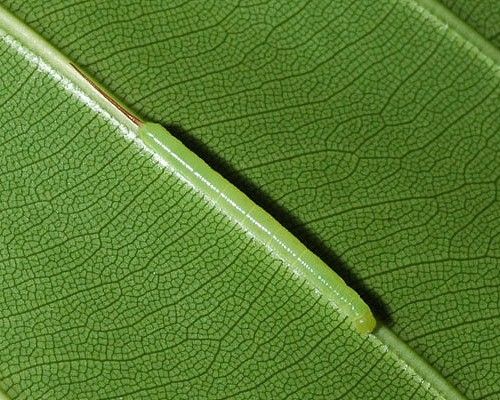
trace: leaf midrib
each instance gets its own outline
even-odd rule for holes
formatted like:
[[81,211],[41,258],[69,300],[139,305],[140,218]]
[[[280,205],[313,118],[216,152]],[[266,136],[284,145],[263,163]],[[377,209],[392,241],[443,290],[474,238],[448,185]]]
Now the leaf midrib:
[[480,55],[489,63],[498,66],[500,63],[500,50],[490,41],[466,22],[461,19],[449,9],[439,2],[435,0],[408,0],[414,4],[414,8],[420,9],[422,13],[426,15],[430,19],[455,33],[458,40],[473,46]]
[[[65,79],[74,84],[75,89],[82,92],[107,114],[109,119],[123,128],[121,132],[136,132],[137,128],[133,123],[94,88],[71,66],[69,58],[67,57],[41,36],[0,5],[0,29],[20,42],[27,48],[31,50],[33,57],[32,62],[45,63],[57,74],[56,79],[60,80]],[[395,334],[391,329],[379,322],[377,330],[370,336],[370,340],[377,340],[384,344],[404,363],[414,370],[416,374],[429,384],[445,398],[454,399],[466,399],[463,395],[446,379],[434,368]],[[409,0],[428,14],[430,18],[434,18],[436,22],[440,21],[455,31],[457,35],[462,40],[471,44],[491,63],[500,64],[500,51],[486,39],[445,7],[433,0]],[[0,400],[9,400],[9,397],[0,390]],[[110,97],[116,99],[110,91],[105,92]]]

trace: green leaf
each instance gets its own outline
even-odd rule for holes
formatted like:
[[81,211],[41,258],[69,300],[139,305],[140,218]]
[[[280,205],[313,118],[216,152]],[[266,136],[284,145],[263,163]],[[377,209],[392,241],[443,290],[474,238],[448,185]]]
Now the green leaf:
[[500,9],[496,0],[478,0],[474,1],[466,0],[441,0],[441,2],[460,18],[478,32],[491,42],[498,47],[500,47]]
[[[56,53],[46,61],[54,70],[36,68],[33,62],[50,48],[33,55],[5,40],[2,44],[2,191],[2,259],[2,370],[3,385],[14,398],[105,398],[133,396],[151,398],[259,398],[386,398],[457,397],[454,386],[471,398],[493,398],[498,392],[498,257],[500,252],[498,224],[499,74],[497,49],[455,17],[430,2],[311,3],[172,3],[167,6],[148,4],[46,3],[33,1],[7,5],[146,119],[161,121],[222,173],[268,210],[353,285],[384,321],[437,369],[433,368],[383,326],[374,336],[359,336],[334,308],[290,272],[286,265],[187,185],[159,167],[130,140],[134,127],[107,105],[92,101],[56,77],[71,70]],[[8,35],[18,37],[26,28],[20,25]]]

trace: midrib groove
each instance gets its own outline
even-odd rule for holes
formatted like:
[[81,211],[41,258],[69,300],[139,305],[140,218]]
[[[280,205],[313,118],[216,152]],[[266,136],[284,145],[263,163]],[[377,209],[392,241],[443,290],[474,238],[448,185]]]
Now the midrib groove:
[[483,56],[498,66],[500,63],[500,50],[485,37],[475,29],[442,4],[435,0],[408,0],[414,4],[416,9],[434,19],[443,25],[443,27],[454,31],[459,38],[475,47]]

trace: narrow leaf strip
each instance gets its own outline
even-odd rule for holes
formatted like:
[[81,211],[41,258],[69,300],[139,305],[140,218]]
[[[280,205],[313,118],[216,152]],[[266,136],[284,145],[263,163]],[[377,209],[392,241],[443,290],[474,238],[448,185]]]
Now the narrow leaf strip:
[[399,358],[400,362],[404,364],[403,369],[411,368],[413,377],[419,382],[430,390],[435,390],[440,394],[442,399],[467,400],[454,386],[433,367],[417,353],[397,336],[388,328],[380,323],[376,332],[371,338],[376,338],[386,345],[388,350],[392,352]]
[[0,4],[0,38],[6,42],[32,64],[58,82],[68,91],[74,94],[79,100],[105,117],[122,131],[125,136],[131,139],[129,132],[134,132],[137,124],[131,116],[132,114],[122,104],[117,107],[118,102],[101,87],[87,77],[81,68],[76,67],[67,57],[54,47],[42,37]]

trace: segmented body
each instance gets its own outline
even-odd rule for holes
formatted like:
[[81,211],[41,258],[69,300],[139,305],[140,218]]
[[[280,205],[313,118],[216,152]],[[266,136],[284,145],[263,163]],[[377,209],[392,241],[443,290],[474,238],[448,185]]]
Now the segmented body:
[[138,136],[143,142],[162,162],[169,166],[185,181],[202,194],[233,221],[241,226],[259,242],[264,245],[291,268],[294,273],[302,277],[334,305],[341,313],[349,318],[359,332],[364,333],[369,333],[376,327],[376,321],[367,305],[353,289],[346,285],[343,279],[339,276],[320,259],[270,215],[188,149],[160,125],[152,123],[145,123],[139,126]]

